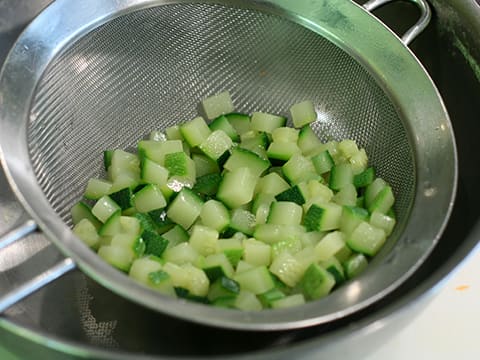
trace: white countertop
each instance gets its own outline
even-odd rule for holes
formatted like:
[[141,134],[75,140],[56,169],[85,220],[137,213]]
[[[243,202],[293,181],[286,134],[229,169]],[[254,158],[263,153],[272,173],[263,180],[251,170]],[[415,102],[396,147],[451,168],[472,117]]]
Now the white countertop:
[[480,359],[480,245],[443,284],[438,294],[419,315],[413,318],[411,323],[392,336],[374,353],[365,360],[403,360],[407,359],[438,360],[461,360]]

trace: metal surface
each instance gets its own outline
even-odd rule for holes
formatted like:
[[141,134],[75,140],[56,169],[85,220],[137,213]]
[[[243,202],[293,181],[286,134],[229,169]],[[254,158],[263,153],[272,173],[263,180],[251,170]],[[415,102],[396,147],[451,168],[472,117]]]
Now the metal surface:
[[0,250],[8,246],[18,240],[26,236],[36,230],[37,226],[33,220],[28,219],[7,232],[0,237]]
[[[367,359],[369,353],[423,309],[428,300],[442,285],[442,279],[454,270],[480,239],[480,229],[473,229],[480,213],[478,206],[480,199],[480,168],[470,165],[476,162],[478,144],[480,100],[480,84],[475,75],[474,68],[480,61],[480,19],[478,6],[474,1],[456,0],[434,0],[435,12],[434,23],[413,45],[415,53],[426,66],[440,90],[449,110],[458,141],[460,172],[459,193],[449,225],[432,255],[412,279],[378,306],[351,318],[336,327],[315,327],[309,331],[282,332],[272,336],[224,331],[218,332],[214,329],[191,327],[179,322],[165,323],[165,318],[154,312],[143,309],[87,281],[81,273],[75,271],[14,307],[0,318],[0,344],[17,356],[1,358],[7,360],[32,358],[49,360],[79,358],[100,359],[184,359],[188,358],[287,359]],[[21,281],[22,276],[57,259],[58,253],[40,236],[36,235],[15,244],[0,256],[0,292]],[[5,232],[23,216],[22,208],[9,188],[4,176],[0,171],[0,233]],[[399,3],[379,10],[378,15],[402,33],[415,17],[416,11],[409,17],[409,6]],[[0,32],[0,61],[19,30],[6,36]],[[33,256],[40,251],[41,255],[31,267],[16,266],[27,257]],[[31,17],[42,8],[42,1],[27,0]],[[11,4],[22,16],[26,16],[20,1],[0,0]],[[12,11],[3,21],[14,23],[21,18]],[[471,55],[467,58],[459,48],[468,49]],[[168,323],[168,337],[160,333]],[[86,298],[89,306],[77,306]],[[0,23],[7,12],[0,10]],[[110,341],[100,342],[102,336]],[[12,271],[4,272],[10,266]]]
[[14,290],[8,293],[0,298],[0,312],[3,312],[10,307],[37,291],[51,282],[56,280],[75,268],[75,265],[70,258],[66,258],[49,269],[41,273]]
[[[420,10],[420,17],[416,24],[406,32],[402,37],[402,41],[408,46],[421,32],[425,30],[429,23],[431,18],[431,12],[430,8],[428,4],[425,0],[409,0],[416,4]],[[398,0],[370,0],[363,4],[363,7],[368,11],[372,12],[381,7],[387,4],[397,1]]]
[[[160,1],[105,1],[100,3],[58,1],[30,26],[16,45],[6,63],[1,82],[3,96],[1,141],[4,161],[16,194],[41,227],[62,251],[73,258],[85,272],[99,282],[130,299],[157,310],[198,322],[227,327],[264,330],[308,326],[343,318],[385,297],[415,272],[436,244],[451,210],[456,186],[456,158],[452,132],[444,107],[432,83],[412,54],[382,25],[353,3],[324,0],[317,3],[318,11],[311,12],[312,2],[266,1],[244,3],[228,2],[229,6],[183,2],[153,7],[165,3]],[[196,104],[200,98],[226,88],[230,90],[240,112],[255,109],[283,113],[290,103],[309,97],[317,104],[321,119],[314,128],[327,137],[356,139],[370,154],[374,165],[396,190],[399,219],[396,233],[365,274],[341,288],[325,299],[294,309],[254,314],[216,309],[163,297],[136,284],[101,261],[72,234],[68,226],[68,210],[82,192],[86,179],[98,173],[100,168],[90,166],[104,148],[132,146],[138,139],[130,137],[139,129],[161,128],[194,115]],[[246,27],[252,30],[249,36],[242,29]]]

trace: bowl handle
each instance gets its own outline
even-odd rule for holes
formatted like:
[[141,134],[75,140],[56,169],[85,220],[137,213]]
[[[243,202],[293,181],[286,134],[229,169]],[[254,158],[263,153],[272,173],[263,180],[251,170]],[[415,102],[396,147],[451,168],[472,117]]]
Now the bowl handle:
[[[409,45],[427,26],[431,19],[431,11],[429,6],[426,0],[407,0],[414,3],[420,10],[420,17],[418,21],[403,35],[401,39],[405,45]],[[363,4],[363,6],[367,11],[371,12],[378,8],[391,2],[397,1],[399,0],[370,0]]]
[[[55,265],[10,291],[0,296],[0,314],[10,307],[36,291],[70,271],[74,269],[76,266],[72,259],[66,258]],[[32,233],[37,229],[37,225],[33,220],[28,219],[15,227],[0,237],[0,250]]]

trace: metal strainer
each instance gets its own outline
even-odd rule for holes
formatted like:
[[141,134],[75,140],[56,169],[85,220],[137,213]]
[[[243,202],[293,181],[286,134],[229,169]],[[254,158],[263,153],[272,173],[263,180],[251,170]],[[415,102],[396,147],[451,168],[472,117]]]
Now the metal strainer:
[[[431,80],[405,44],[361,7],[348,0],[206,1],[128,0],[76,1],[58,0],[43,12],[21,36],[6,61],[0,81],[0,107],[2,160],[13,189],[34,220],[1,239],[2,246],[38,226],[69,257],[45,274],[0,299],[1,311],[35,288],[78,266],[95,280],[129,299],[159,311],[193,321],[229,328],[264,330],[309,326],[341,318],[370,305],[398,287],[421,265],[437,242],[450,214],[456,188],[457,170],[454,138],[446,111]],[[367,271],[323,299],[297,308],[253,313],[215,308],[162,296],[137,284],[102,261],[70,232],[69,210],[82,195],[87,179],[101,175],[102,167],[99,157],[104,149],[132,147],[148,133],[195,117],[200,99],[224,90],[230,91],[238,112],[264,111],[284,114],[292,104],[308,98],[314,102],[319,117],[313,128],[323,140],[353,138],[366,150],[378,173],[391,184],[396,195],[397,226],[383,250],[373,260]],[[424,1],[415,0],[425,12],[421,21],[429,19]],[[386,1],[375,1],[366,6],[370,9]],[[417,29],[403,39],[409,42]]]

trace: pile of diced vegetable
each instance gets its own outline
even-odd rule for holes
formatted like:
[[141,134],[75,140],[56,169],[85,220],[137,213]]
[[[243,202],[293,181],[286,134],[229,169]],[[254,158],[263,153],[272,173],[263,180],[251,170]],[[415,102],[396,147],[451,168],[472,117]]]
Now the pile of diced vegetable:
[[379,251],[395,225],[393,189],[369,167],[366,151],[351,140],[321,142],[310,126],[317,118],[312,101],[304,101],[290,107],[292,127],[287,126],[286,117],[259,112],[250,115],[235,113],[230,95],[225,91],[202,101],[204,116],[151,133],[148,140],[139,140],[136,154],[118,149],[104,151],[105,179],[93,178],[89,180],[82,200],[72,208],[73,231],[104,260],[143,284],[162,293],[218,306],[247,310],[290,307],[323,297],[347,280],[363,271],[371,258]]

